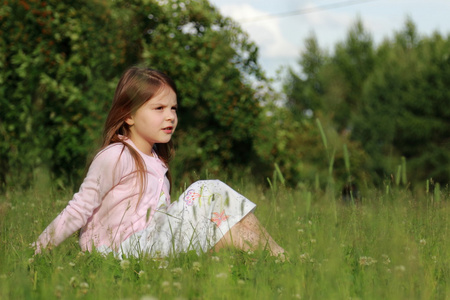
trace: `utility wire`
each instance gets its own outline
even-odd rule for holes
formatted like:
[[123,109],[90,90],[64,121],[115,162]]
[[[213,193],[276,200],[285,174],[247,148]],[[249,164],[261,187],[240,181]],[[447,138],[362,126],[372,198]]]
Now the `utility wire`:
[[281,18],[298,15],[306,14],[338,8],[370,2],[376,1],[378,0],[358,0],[354,1],[348,1],[336,3],[328,4],[312,8],[308,8],[297,10],[281,13],[274,14],[243,19],[237,20],[240,23],[246,23],[262,21],[270,19]]

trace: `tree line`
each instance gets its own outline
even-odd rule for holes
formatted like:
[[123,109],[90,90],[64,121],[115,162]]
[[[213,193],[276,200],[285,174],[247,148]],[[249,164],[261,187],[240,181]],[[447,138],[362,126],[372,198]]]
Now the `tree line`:
[[400,173],[407,173],[408,179],[405,184],[432,181],[448,184],[450,176],[450,37],[436,32],[429,36],[421,36],[412,20],[407,18],[403,29],[394,33],[393,38],[387,38],[379,45],[374,44],[371,34],[365,30],[361,20],[357,20],[349,31],[346,39],[335,46],[333,54],[321,49],[314,35],[305,41],[306,51],[300,57],[301,74],[290,71],[285,86],[288,109],[297,115],[297,120],[305,119],[309,122],[307,115],[312,114],[326,118],[332,127],[342,138],[347,137],[363,152],[365,157],[357,167],[360,171],[364,170],[371,177],[371,181],[380,184],[398,174],[399,168],[405,168]]
[[[290,186],[313,185],[320,187],[331,176],[344,183],[353,178],[370,185],[378,184],[394,173],[402,157],[406,157],[409,180],[416,181],[431,178],[448,183],[450,173],[448,84],[449,78],[449,38],[436,33],[430,37],[419,37],[411,20],[406,23],[404,30],[376,47],[359,20],[351,30],[346,40],[336,45],[332,55],[321,49],[313,36],[305,41],[307,51],[300,54],[301,74],[290,71],[286,78],[284,91],[281,95],[270,89],[270,82],[258,63],[258,48],[234,21],[221,15],[207,0],[165,1],[142,0],[80,1],[70,4],[54,0],[44,1],[29,0],[9,1],[3,0],[0,9],[0,181],[3,190],[7,185],[28,186],[41,174],[36,170],[47,170],[53,179],[65,184],[78,182],[85,172],[86,158],[95,154],[116,83],[122,72],[131,65],[142,64],[164,71],[176,81],[180,92],[179,128],[174,138],[177,153],[172,166],[175,177],[184,178],[206,171],[215,176],[225,176],[237,173],[263,180],[273,175],[275,163]],[[280,106],[275,104],[280,97],[286,99],[286,105]]]

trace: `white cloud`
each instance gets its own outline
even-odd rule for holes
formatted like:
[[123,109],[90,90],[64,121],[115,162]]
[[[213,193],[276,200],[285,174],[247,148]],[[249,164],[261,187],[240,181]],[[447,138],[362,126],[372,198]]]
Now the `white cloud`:
[[[244,30],[248,33],[252,41],[254,41],[259,47],[261,56],[264,58],[294,58],[298,56],[298,47],[290,41],[284,36],[280,27],[280,23],[278,19],[269,19],[262,22],[243,22],[241,25]],[[248,4],[237,4],[233,5],[224,5],[220,7],[222,14],[231,17],[236,21],[240,21],[257,17],[268,16],[266,12],[259,10]]]
[[[392,38],[394,33],[404,28],[406,17],[410,16],[417,26],[420,33],[429,34],[437,29],[444,34],[450,32],[450,19],[448,13],[450,6],[450,0],[379,0],[375,1],[362,1],[361,3],[295,15],[277,18],[267,18],[261,21],[241,22],[242,27],[249,35],[251,40],[257,44],[260,50],[260,56],[259,61],[269,75],[274,75],[279,66],[284,65],[296,66],[300,53],[304,48],[304,40],[314,32],[322,49],[333,51],[336,44],[345,40],[349,30],[356,20],[360,16],[367,31],[372,34],[374,40],[377,44],[387,37]],[[332,0],[309,0],[305,1],[291,0],[268,1],[254,0],[209,0],[217,5],[223,15],[229,16],[238,21],[258,17],[289,12],[309,10],[327,6],[340,1]]]

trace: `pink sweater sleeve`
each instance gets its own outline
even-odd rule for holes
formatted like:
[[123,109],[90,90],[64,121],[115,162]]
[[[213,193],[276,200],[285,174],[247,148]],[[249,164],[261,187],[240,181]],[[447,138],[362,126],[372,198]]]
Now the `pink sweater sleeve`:
[[122,149],[122,145],[117,145],[108,147],[100,152],[94,159],[89,169],[88,173],[81,186],[79,192],[75,194],[66,207],[51,223],[43,232],[35,243],[36,253],[40,253],[41,249],[51,246],[57,246],[68,237],[85,225],[97,207],[99,207],[104,197],[120,180],[121,168],[121,164],[119,160]]

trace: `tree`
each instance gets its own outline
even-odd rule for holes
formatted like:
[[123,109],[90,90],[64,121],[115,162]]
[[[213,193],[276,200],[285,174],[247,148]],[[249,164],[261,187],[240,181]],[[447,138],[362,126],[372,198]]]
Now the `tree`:
[[339,86],[340,92],[336,93],[330,94],[326,102],[326,107],[333,112],[333,120],[337,127],[338,131],[352,129],[353,125],[352,116],[357,115],[361,107],[361,96],[364,83],[367,78],[371,73],[375,64],[374,46],[371,34],[365,30],[363,25],[362,20],[358,19],[349,32],[346,41],[342,43],[338,43],[335,48],[335,52],[330,67],[335,70],[331,72],[332,76],[339,82],[334,86]]
[[284,84],[287,101],[287,107],[299,116],[306,114],[310,114],[315,111],[322,110],[323,108],[323,103],[322,98],[325,92],[321,76],[322,67],[327,63],[328,56],[319,46],[316,37],[313,35],[305,40],[305,51],[301,56],[299,60],[299,64],[301,68],[301,75],[296,74],[292,69],[288,70],[288,78]]
[[[344,161],[343,144],[347,146],[352,156],[353,172],[352,176],[357,177],[359,182],[368,179],[365,153],[358,142],[349,139],[353,123],[353,117],[358,110],[364,78],[368,76],[373,66],[372,41],[370,35],[364,29],[362,23],[359,19],[351,29],[345,42],[337,44],[333,55],[328,54],[320,48],[314,35],[305,41],[306,52],[302,53],[299,62],[301,73],[296,75],[291,69],[284,85],[287,101],[287,107],[293,114],[294,119],[302,122],[298,124],[301,133],[295,134],[290,142],[291,146],[302,152],[301,156],[290,151],[289,157],[293,160],[295,156],[302,157],[304,167],[307,160],[309,167],[309,181],[311,181],[311,173],[322,174],[321,177],[328,176],[328,167],[327,156],[332,154],[317,150],[323,147],[319,131],[316,125],[316,116],[320,118],[330,139],[334,153],[334,174],[341,184],[346,181],[348,176]],[[305,175],[305,169],[297,168],[295,172],[303,173],[300,178]],[[291,120],[290,127],[294,127]]]
[[257,48],[233,21],[222,16],[206,1],[153,1],[149,0],[111,1],[79,1],[71,4],[54,0],[44,2],[23,0],[19,1],[3,1],[0,11],[0,83],[0,109],[2,116],[0,123],[0,155],[1,161],[0,180],[2,184],[17,182],[31,183],[34,169],[47,166],[57,178],[78,178],[82,175],[86,158],[96,147],[117,80],[126,67],[136,64],[145,64],[165,71],[178,82],[180,93],[180,128],[175,138],[188,150],[180,151],[178,167],[193,170],[206,166],[218,172],[228,165],[241,165],[252,159],[254,135],[259,123],[261,94],[250,85],[250,77],[265,81],[257,62]]
[[450,63],[448,55],[449,37],[445,38],[437,33],[428,38],[419,36],[413,21],[407,19],[403,30],[395,34],[392,40],[387,39],[378,47],[374,46],[370,34],[364,30],[361,20],[357,21],[350,31],[345,41],[337,44],[333,55],[325,59],[320,59],[323,52],[310,38],[307,42],[307,50],[299,61],[303,72],[297,75],[291,72],[288,82],[287,92],[288,106],[293,111],[303,111],[305,107],[314,108],[314,115],[320,115],[345,140],[349,134],[351,139],[361,145],[370,158],[367,162],[368,167],[382,181],[384,177],[395,173],[402,155],[407,159],[409,179],[413,182],[432,178],[436,181],[448,182],[450,178],[450,149],[448,135],[450,131],[448,102],[450,97],[448,91]]
[[[55,1],[23,1],[3,1],[1,10],[0,43],[1,47],[0,96],[0,109],[2,113],[0,124],[0,131],[3,137],[0,142],[2,169],[0,173],[0,180],[3,186],[6,182],[30,182],[33,178],[33,169],[44,166],[50,168],[56,176],[76,177],[82,173],[80,166],[84,166],[86,157],[98,136],[92,132],[101,127],[104,115],[112,95],[113,89],[112,83],[126,62],[126,44],[119,40],[127,34],[114,20],[112,11],[102,3],[97,1],[81,1],[71,4]],[[135,53],[127,53],[128,57],[133,57]]]
[[[152,20],[158,20],[150,30],[143,19],[137,26],[141,26],[141,31],[146,33],[142,43],[143,47],[142,58],[145,63],[159,69],[165,70],[177,83],[180,93],[179,128],[174,138],[178,146],[174,169],[186,173],[207,168],[210,173],[224,172],[227,167],[243,167],[255,161],[254,150],[254,137],[259,127],[261,110],[260,103],[263,99],[255,86],[250,82],[254,79],[264,82],[265,79],[257,62],[258,49],[255,44],[249,41],[247,36],[231,19],[225,18],[207,1],[191,1],[187,4],[183,1],[172,1],[167,5],[162,5],[160,10],[147,15]],[[136,12],[140,9],[131,8]]]
[[352,116],[357,115],[361,105],[362,88],[366,79],[371,73],[375,64],[375,50],[371,35],[364,28],[362,21],[358,19],[349,31],[346,40],[337,44],[333,55],[329,55],[320,48],[314,35],[305,41],[306,50],[301,56],[299,63],[302,73],[298,75],[291,70],[285,85],[289,108],[296,110],[307,110],[314,112],[319,112],[331,118],[338,131],[351,130],[353,123]]
[[361,141],[367,151],[374,159],[375,169],[383,176],[394,172],[399,160],[394,159],[404,155],[407,160],[410,179],[414,182],[432,178],[436,181],[446,182],[450,181],[450,142],[448,134],[450,130],[450,110],[446,104],[450,98],[450,94],[447,87],[450,82],[450,60],[448,56],[449,39],[444,39],[440,34],[436,33],[430,38],[419,38],[413,23],[408,19],[405,30],[396,34],[394,42],[386,41],[384,45],[379,48],[385,59],[384,63],[379,65],[367,81],[363,95],[364,107],[355,127],[353,137]]

